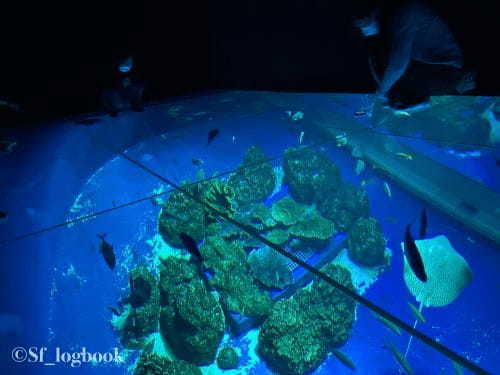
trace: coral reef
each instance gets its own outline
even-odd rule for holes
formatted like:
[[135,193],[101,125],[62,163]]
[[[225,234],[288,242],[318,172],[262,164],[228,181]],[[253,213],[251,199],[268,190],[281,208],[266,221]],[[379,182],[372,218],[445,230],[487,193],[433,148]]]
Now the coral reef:
[[194,365],[182,360],[169,361],[153,353],[143,353],[138,361],[133,375],[201,375],[202,373],[200,369]]
[[269,315],[273,303],[268,292],[262,291],[258,286],[251,275],[249,266],[247,262],[247,255],[244,249],[242,241],[233,241],[229,242],[219,237],[213,236],[207,238],[200,248],[206,267],[213,272],[213,276],[210,282],[223,296],[229,310],[244,316],[261,317]]
[[295,224],[300,221],[306,211],[307,206],[296,202],[292,199],[288,197],[286,197],[274,203],[271,210],[272,218],[276,221],[284,225],[289,226]]
[[238,355],[235,349],[231,347],[225,347],[220,350],[220,351],[217,357],[217,364],[220,369],[233,369],[238,367],[238,363],[239,359]]
[[329,240],[335,233],[335,226],[331,221],[322,217],[315,209],[311,209],[303,215],[300,221],[289,228],[289,235],[301,239],[301,243],[310,247],[319,249],[325,247]]
[[[203,234],[206,217],[205,216],[205,208],[200,204],[191,199],[181,192],[176,190],[170,193],[161,210],[158,225],[158,230],[165,242],[176,247],[182,247],[182,242],[178,236],[181,232],[189,235],[198,242],[203,238]],[[190,193],[201,197],[201,192],[202,186],[199,184],[188,186],[186,182],[183,186]]]
[[310,148],[301,147],[285,149],[283,161],[284,175],[284,182],[288,184],[291,195],[297,202],[309,204],[313,203],[320,202],[333,191],[335,191],[340,182],[340,173],[336,165],[323,153],[314,150]]
[[145,342],[146,336],[158,329],[159,307],[159,291],[156,279],[148,269],[142,265],[130,271],[130,279],[133,283],[129,296],[122,301],[127,304],[123,313],[118,317],[112,321],[112,325],[119,333],[120,341],[125,348],[141,348]]
[[[309,373],[318,367],[326,358],[329,351],[344,344],[348,339],[354,320],[355,303],[332,286],[321,280],[316,279],[310,288],[300,290],[290,298],[282,300],[276,303],[271,314],[264,323],[259,334],[258,353],[266,361],[270,368],[279,373],[296,375]],[[354,291],[349,271],[344,268],[330,264],[321,269],[335,280]]]
[[265,237],[270,241],[278,245],[281,245],[287,242],[289,238],[289,234],[287,230],[281,229],[274,229],[267,233]]
[[333,221],[337,229],[343,232],[348,231],[351,225],[360,217],[366,217],[370,215],[369,203],[366,192],[349,184],[342,184],[337,191],[327,196],[320,202],[318,202],[318,209],[323,216]]
[[276,181],[272,165],[267,160],[267,158],[263,151],[257,146],[252,146],[246,152],[243,163],[239,167],[236,172],[231,174],[228,180],[228,185],[234,190],[236,198],[239,204],[243,206],[262,201],[272,193],[275,188]]
[[214,361],[218,347],[222,339],[225,327],[225,318],[220,305],[213,295],[206,289],[198,274],[195,266],[183,259],[168,257],[162,263],[160,274],[161,307],[160,318],[160,330],[164,339],[168,342],[176,357],[198,365],[208,365]]
[[271,288],[277,288],[282,289],[289,285],[293,282],[293,277],[291,272],[288,268],[288,259],[279,253],[266,246],[262,248],[252,251],[248,257],[248,263],[249,263],[252,275],[265,286]]
[[382,234],[378,223],[376,219],[369,217],[371,218],[360,218],[352,226],[348,239],[348,255],[351,260],[360,265],[373,267],[386,264],[388,261],[385,256],[385,249],[386,241]]
[[[212,207],[216,209],[217,211],[225,213],[229,216],[233,216],[235,214],[237,206],[235,199],[235,194],[232,188],[226,183],[221,180],[215,179],[209,181],[204,184],[204,190],[202,196],[203,200]],[[215,218],[212,212],[208,209],[207,214],[209,218]]]

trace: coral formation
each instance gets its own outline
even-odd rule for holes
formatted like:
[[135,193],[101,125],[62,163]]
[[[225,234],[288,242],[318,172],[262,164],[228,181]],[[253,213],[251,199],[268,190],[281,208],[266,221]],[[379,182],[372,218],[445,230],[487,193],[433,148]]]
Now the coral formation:
[[238,362],[239,360],[238,355],[235,349],[231,347],[225,347],[220,350],[220,351],[217,357],[217,364],[220,369],[233,369],[238,367]]
[[337,191],[327,196],[320,202],[318,202],[318,209],[322,215],[334,222],[338,230],[343,232],[348,231],[351,225],[360,217],[366,217],[370,215],[369,202],[365,191],[357,188],[349,184],[342,184]]
[[301,239],[303,243],[305,243],[310,246],[320,248],[324,247],[330,238],[335,234],[335,226],[331,221],[322,217],[315,209],[311,209],[302,216],[300,221],[289,228],[289,234],[294,237]]
[[205,287],[200,278],[195,266],[183,259],[168,257],[162,263],[160,274],[161,307],[160,318],[160,330],[164,339],[168,342],[176,357],[198,365],[208,365],[214,361],[217,349],[222,339],[225,327],[225,320],[223,312],[217,300]]
[[265,237],[270,241],[278,245],[281,245],[287,242],[289,238],[289,234],[287,230],[281,229],[274,229],[267,233]]
[[291,272],[288,268],[288,259],[279,253],[266,246],[262,248],[252,251],[248,257],[248,263],[249,263],[252,275],[265,286],[271,288],[277,288],[282,289],[289,285],[293,282],[293,277]]
[[222,294],[229,310],[244,316],[260,317],[268,315],[273,304],[268,292],[262,291],[258,286],[251,275],[249,266],[247,262],[247,255],[244,249],[242,241],[233,241],[229,242],[219,237],[211,236],[206,239],[200,250],[204,258],[206,267],[213,273],[210,283]]
[[240,205],[244,206],[253,203],[261,202],[273,192],[276,181],[272,165],[267,160],[267,158],[263,151],[257,146],[252,146],[246,152],[243,163],[239,167],[236,172],[231,174],[228,180],[228,184],[235,192],[236,199]]
[[301,147],[285,149],[283,161],[284,175],[284,182],[288,184],[291,195],[297,202],[309,204],[319,202],[336,190],[340,180],[340,173],[337,166],[323,153],[314,150],[310,148]]
[[[205,202],[218,211],[226,214],[229,216],[233,216],[236,211],[236,207],[235,194],[232,188],[226,183],[221,180],[214,179],[209,181],[204,184],[204,189],[202,197]],[[207,212],[209,218],[215,218],[212,212],[209,209]]]
[[123,313],[116,319],[111,322],[114,328],[118,330],[120,337],[120,341],[124,347],[131,348],[141,348],[144,344],[147,335],[157,330],[158,326],[159,308],[159,291],[156,279],[148,269],[142,265],[130,271],[130,279],[133,283],[129,296],[122,301],[127,304]]
[[[347,297],[332,286],[321,280],[316,279],[310,288],[300,290],[290,298],[281,300],[276,303],[271,314],[263,324],[259,334],[258,353],[267,363],[271,369],[279,373],[296,375],[309,373],[315,369],[325,360],[327,355],[331,350],[344,344],[347,340],[353,324],[355,304],[353,300]],[[343,285],[354,291],[349,271],[336,265],[331,264],[322,268],[322,271]]]
[[272,218],[276,221],[284,225],[289,226],[295,224],[300,221],[304,214],[308,206],[295,202],[292,198],[286,197],[274,203],[271,210]]
[[348,254],[350,259],[356,263],[365,266],[378,266],[386,264],[388,261],[385,256],[385,249],[386,241],[381,232],[380,227],[376,219],[371,217],[369,218],[360,218],[352,226],[348,239]]
[[137,363],[134,371],[134,375],[201,375],[202,373],[200,369],[194,365],[182,360],[169,361],[153,353],[143,353]]

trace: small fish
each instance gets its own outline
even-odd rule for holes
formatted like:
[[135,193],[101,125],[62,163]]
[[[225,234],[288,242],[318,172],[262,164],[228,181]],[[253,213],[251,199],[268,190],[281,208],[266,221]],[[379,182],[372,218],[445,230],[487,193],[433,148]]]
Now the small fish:
[[398,117],[411,117],[411,114],[409,112],[401,110],[396,110],[395,112],[394,110],[394,115]]
[[423,261],[413,238],[411,232],[411,228],[410,224],[408,224],[405,231],[404,248],[404,254],[413,272],[418,279],[423,282],[427,282],[427,276],[424,267]]
[[364,161],[360,159],[359,158],[356,162],[356,164],[355,171],[356,175],[360,175],[365,169],[366,166]]
[[196,166],[200,166],[204,164],[204,161],[200,159],[192,159],[192,164]]
[[413,160],[413,156],[410,154],[402,152],[399,152],[395,153],[395,155],[410,161]]
[[8,154],[12,153],[12,152],[14,148],[17,144],[17,142],[11,141],[1,140],[0,143],[0,152],[3,153],[8,153]]
[[420,238],[425,238],[427,231],[428,220],[427,219],[426,209],[424,208],[421,213],[420,220],[420,227],[419,234]]
[[346,355],[340,351],[336,349],[333,349],[332,352],[343,364],[352,370],[355,370],[356,368],[355,363]]
[[454,372],[455,375],[462,375],[464,374],[461,366],[459,365],[454,361],[452,361],[453,368]]
[[403,370],[408,374],[406,375],[412,375],[415,373],[414,372],[407,360],[404,357],[399,350],[395,347],[393,343],[389,342],[387,342],[385,347],[392,352],[393,355],[396,360],[400,365]]
[[8,219],[8,215],[7,212],[1,211],[0,212],[0,222],[3,222],[7,220]]
[[304,131],[301,131],[299,138],[299,144],[302,144],[304,135]]
[[421,323],[426,323],[426,319],[425,318],[419,309],[415,306],[412,303],[408,302],[408,306],[409,306],[415,318]]
[[117,308],[110,306],[108,306],[108,308],[112,313],[112,314],[116,316],[120,316],[121,314],[118,310]]
[[236,143],[236,138],[233,134],[232,138],[232,142],[235,143]]
[[384,191],[389,198],[392,198],[392,192],[390,187],[388,183],[384,181],[383,186]]
[[303,119],[304,115],[304,113],[300,111],[297,111],[296,113],[291,116],[292,121],[298,121],[302,119]]
[[354,116],[357,117],[362,117],[368,114],[369,113],[363,110],[359,110],[359,111],[354,112]]
[[202,261],[202,256],[198,248],[196,241],[190,236],[184,233],[180,233],[180,235],[179,236],[184,246],[189,253],[194,257],[196,261]]
[[219,132],[219,130],[217,129],[213,129],[209,131],[207,138],[207,145],[208,145],[218,136]]
[[105,240],[105,238],[106,234],[102,233],[104,234],[98,234],[97,236],[101,239],[100,250],[101,253],[108,266],[110,269],[114,269],[116,264],[116,258],[114,252],[113,246]]
[[151,154],[147,153],[145,154],[141,157],[142,162],[143,161],[144,162],[148,162],[154,159],[154,156]]
[[379,321],[395,333],[399,335],[401,335],[401,329],[396,325],[392,322],[377,314],[372,312],[373,317]]
[[74,121],[75,124],[79,125],[90,126],[95,124],[101,122],[101,119],[97,118],[82,118],[84,119],[79,119]]

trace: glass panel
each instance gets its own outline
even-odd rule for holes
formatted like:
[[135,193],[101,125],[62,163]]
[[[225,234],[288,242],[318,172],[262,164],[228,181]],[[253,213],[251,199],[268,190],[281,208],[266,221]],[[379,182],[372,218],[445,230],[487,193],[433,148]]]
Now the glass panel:
[[[8,288],[2,291],[7,306],[1,320],[13,338],[1,347],[8,357],[15,346],[46,348],[53,363],[56,347],[65,352],[111,352],[116,348],[123,362],[80,364],[83,372],[123,373],[138,361],[136,373],[143,373],[155,363],[171,372],[173,366],[210,373],[233,367],[235,373],[349,373],[354,366],[359,373],[395,373],[400,368],[417,373],[453,373],[448,347],[480,374],[480,367],[495,373],[499,306],[491,295],[500,281],[496,270],[500,260],[498,229],[498,183],[493,175],[496,146],[481,142],[481,156],[448,152],[460,141],[459,131],[437,141],[429,135],[436,123],[424,123],[424,116],[442,121],[441,130],[460,117],[477,115],[492,106],[494,98],[437,99],[435,106],[417,113],[383,114],[384,109],[372,107],[370,96],[224,92],[149,106],[145,112],[103,118],[95,127],[76,127],[69,123],[61,124],[53,144],[24,155],[23,170],[5,164],[4,175],[16,173],[1,199],[8,216],[2,235],[6,263],[12,271],[2,276]],[[427,282],[418,281],[419,270],[406,229],[413,236]],[[470,168],[448,161],[449,156],[470,162]],[[69,364],[62,359],[55,366],[63,373]],[[30,362],[38,373],[50,366]],[[17,372],[18,364],[10,360],[6,368]],[[11,296],[16,284],[20,298]],[[407,331],[426,340],[412,339]],[[348,288],[349,297],[336,282]]]

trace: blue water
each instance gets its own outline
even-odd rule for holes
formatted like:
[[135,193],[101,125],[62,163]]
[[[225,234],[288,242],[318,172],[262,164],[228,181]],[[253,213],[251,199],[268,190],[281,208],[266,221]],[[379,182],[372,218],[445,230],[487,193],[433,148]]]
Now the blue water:
[[[120,345],[109,323],[111,316],[108,306],[113,306],[128,290],[128,268],[150,256],[151,248],[146,242],[156,234],[159,208],[146,199],[138,203],[113,210],[114,206],[148,197],[162,182],[115,154],[114,149],[126,150],[127,155],[177,183],[200,179],[191,159],[202,159],[205,177],[231,172],[239,165],[248,147],[257,144],[279,166],[284,148],[298,145],[301,131],[305,132],[303,143],[309,146],[318,141],[308,133],[307,118],[315,106],[332,105],[325,96],[315,96],[291,100],[287,107],[285,98],[272,106],[246,106],[259,95],[224,93],[185,99],[149,108],[143,114],[127,113],[91,127],[79,127],[66,123],[55,124],[40,133],[19,134],[19,150],[11,155],[2,155],[2,210],[9,212],[9,220],[1,225],[3,263],[0,313],[15,314],[24,322],[24,332],[13,335],[1,335],[1,374],[92,374],[123,374],[138,354],[133,352],[124,364],[93,367],[87,363],[75,369],[61,363],[53,367],[37,363],[16,363],[9,358],[14,347],[47,347],[47,357],[53,359],[57,347],[69,352],[79,351],[84,347],[91,352],[107,352]],[[361,177],[354,174],[354,159],[340,148],[327,144],[320,147],[340,168],[344,182],[359,185],[362,179],[366,180],[371,212],[378,221],[393,253],[391,269],[369,288],[365,297],[409,323],[414,323],[406,303],[413,300],[402,279],[403,262],[400,246],[405,225],[415,220],[422,207],[426,206],[429,218],[428,237],[445,234],[458,252],[466,259],[474,273],[473,281],[456,301],[445,307],[423,309],[428,322],[416,328],[494,373],[500,372],[500,365],[496,359],[500,354],[499,320],[500,306],[498,302],[500,253],[499,247],[476,235],[395,185],[391,185],[392,199],[383,190],[384,179],[368,167]],[[350,339],[341,350],[355,361],[359,374],[398,374],[398,366],[388,351],[382,347],[388,337],[404,352],[409,335],[396,336],[372,318],[364,307],[358,305],[357,318]],[[497,169],[490,163],[493,153],[459,162],[444,151],[424,142],[410,142],[415,148],[495,189],[500,185]],[[415,339],[408,358],[417,374],[437,374],[443,366],[447,375],[452,373],[450,361]],[[97,234],[104,231],[116,250],[117,268],[112,272],[99,255]],[[16,236],[49,227],[84,214],[103,210],[111,210],[92,219],[67,227],[63,226],[16,241],[9,240]],[[347,374],[351,371],[330,356],[313,374]],[[348,105],[336,109],[346,117],[359,107],[360,97],[347,96]],[[241,336],[230,341],[242,349],[241,366],[249,361],[248,342]],[[300,121],[291,121],[283,112],[287,110],[303,110],[306,116]],[[76,213],[68,212],[80,193],[88,206]],[[218,128],[221,134],[207,147],[206,134],[211,128]],[[270,373],[261,361],[249,374]],[[286,187],[266,202],[268,206],[288,193]],[[169,116],[168,110],[173,105],[183,106],[176,118]]]

